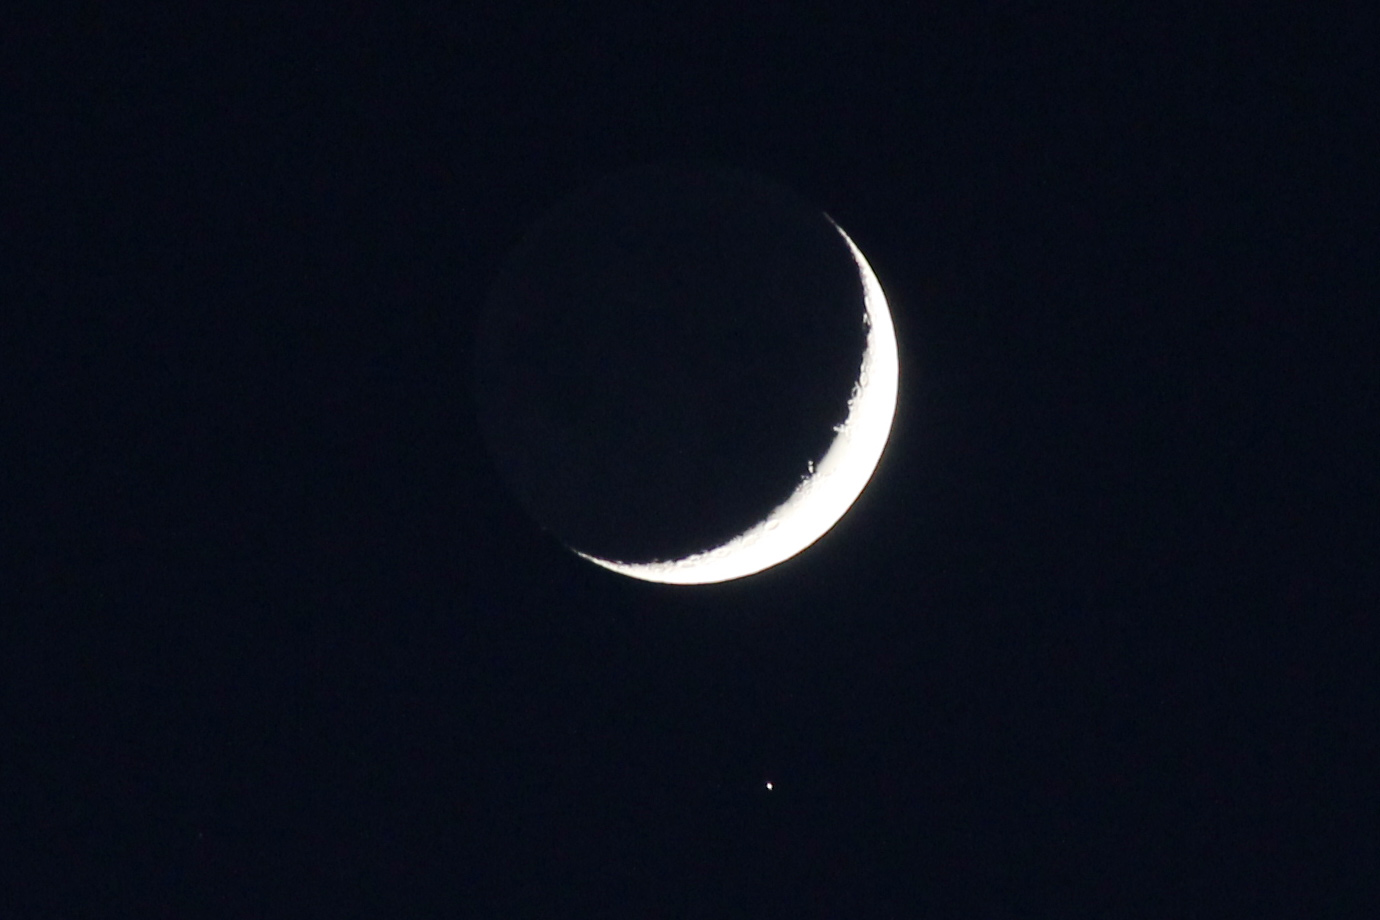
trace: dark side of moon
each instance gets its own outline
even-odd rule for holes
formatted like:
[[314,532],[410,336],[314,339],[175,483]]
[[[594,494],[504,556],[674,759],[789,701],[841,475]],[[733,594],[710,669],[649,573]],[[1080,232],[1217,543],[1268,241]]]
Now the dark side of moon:
[[610,560],[637,562],[676,559],[720,545],[761,521],[790,495],[828,449],[846,415],[867,339],[859,272],[846,245],[823,213],[781,188],[751,175],[679,165],[660,165],[623,174],[578,194],[537,224],[506,263],[492,290],[476,347],[477,408],[492,455],[523,505],[540,524],[573,549]]

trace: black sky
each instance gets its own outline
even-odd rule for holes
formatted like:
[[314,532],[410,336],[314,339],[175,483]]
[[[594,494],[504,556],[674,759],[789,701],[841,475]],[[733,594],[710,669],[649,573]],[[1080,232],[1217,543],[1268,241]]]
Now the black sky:
[[[0,636],[0,834],[8,845],[0,907],[4,916],[663,917],[1366,916],[1380,864],[1375,776],[1375,346],[1374,24],[1369,14],[1215,15],[1199,5],[1086,15],[1001,5],[882,14],[848,6],[727,12],[474,9],[436,2],[387,12],[354,6],[263,17],[191,7],[148,18],[110,9],[12,18],[4,28],[3,176],[5,568]],[[755,579],[700,590],[633,584],[582,562],[529,522],[479,441],[471,390],[474,326],[498,267],[532,223],[574,190],[613,172],[670,156],[701,159],[770,176],[830,213],[865,251],[891,300],[904,366],[897,425],[877,475],[850,515],[811,551]]]

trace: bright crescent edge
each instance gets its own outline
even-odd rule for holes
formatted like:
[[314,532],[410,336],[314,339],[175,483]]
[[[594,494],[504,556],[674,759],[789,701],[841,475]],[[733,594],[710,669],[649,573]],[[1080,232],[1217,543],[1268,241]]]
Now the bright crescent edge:
[[578,555],[613,572],[652,582],[681,585],[721,583],[759,573],[801,553],[831,530],[855,502],[875,472],[891,432],[899,389],[899,360],[894,328],[882,288],[864,255],[832,218],[828,218],[850,249],[859,270],[864,294],[864,319],[868,332],[860,373],[849,401],[849,412],[828,452],[792,495],[759,524],[721,546],[677,560],[642,563],[620,563],[575,551]]

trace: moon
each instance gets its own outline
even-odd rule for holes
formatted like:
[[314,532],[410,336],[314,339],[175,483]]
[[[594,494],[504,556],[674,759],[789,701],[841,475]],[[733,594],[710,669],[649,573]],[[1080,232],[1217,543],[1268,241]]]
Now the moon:
[[893,322],[878,280],[857,246],[821,208],[764,176],[715,165],[675,161],[642,166],[603,178],[568,195],[529,226],[497,269],[474,331],[474,417],[494,472],[526,514],[564,550],[622,576],[670,584],[706,584],[745,577],[791,558],[825,535],[851,507],[873,475],[886,444],[896,408],[898,369]]
[[882,287],[865,257],[847,234],[830,218],[854,259],[861,279],[866,343],[844,422],[836,428],[836,436],[824,457],[799,484],[792,494],[757,525],[719,546],[674,560],[643,563],[618,562],[574,550],[583,558],[613,572],[644,581],[677,585],[699,585],[726,582],[756,574],[798,555],[830,531],[857,500],[874,473],[889,438],[895,414],[899,383],[899,360],[894,328]]

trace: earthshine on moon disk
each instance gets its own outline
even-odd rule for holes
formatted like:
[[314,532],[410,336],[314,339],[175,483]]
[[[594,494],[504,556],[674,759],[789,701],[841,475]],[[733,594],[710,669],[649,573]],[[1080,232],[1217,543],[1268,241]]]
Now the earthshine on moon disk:
[[799,554],[831,530],[858,498],[878,465],[892,427],[898,394],[899,364],[894,328],[882,288],[865,257],[842,229],[834,224],[856,263],[863,289],[863,321],[867,327],[866,344],[845,421],[836,428],[836,436],[826,454],[784,502],[754,527],[719,546],[674,560],[643,563],[615,562],[575,550],[582,557],[609,570],[638,579],[666,584],[691,585],[725,582],[759,573]]

